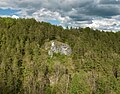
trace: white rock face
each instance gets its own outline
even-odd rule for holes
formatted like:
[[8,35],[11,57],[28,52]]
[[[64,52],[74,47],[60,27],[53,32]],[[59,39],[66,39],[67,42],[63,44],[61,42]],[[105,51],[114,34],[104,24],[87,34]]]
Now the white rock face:
[[70,46],[68,44],[62,43],[58,44],[53,41],[52,40],[50,50],[48,52],[48,56],[49,54],[52,58],[54,52],[55,53],[59,53],[65,55],[71,55],[72,51]]

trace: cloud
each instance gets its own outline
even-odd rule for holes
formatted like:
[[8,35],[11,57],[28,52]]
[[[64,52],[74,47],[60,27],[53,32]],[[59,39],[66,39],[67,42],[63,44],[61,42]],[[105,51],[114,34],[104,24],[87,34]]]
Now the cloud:
[[32,16],[33,17],[37,20],[39,21],[52,20],[57,20],[61,22],[61,24],[63,24],[69,21],[71,19],[67,16],[62,17],[62,15],[58,12],[48,10],[48,9],[43,8],[33,13]]
[[[93,22],[89,24],[84,24],[84,27],[88,27],[96,29],[105,30],[111,31],[111,30],[115,31],[119,31],[120,29],[120,21],[116,19],[119,17],[112,17],[111,19],[105,18],[98,18],[97,20],[97,18],[91,21]],[[115,19],[114,20],[114,18],[115,18]]]
[[[87,26],[99,29],[108,30],[120,30],[120,29],[118,26],[120,19],[120,0],[43,0],[22,0],[1,0],[0,7],[0,8],[4,9],[8,9],[9,8],[14,10],[18,10],[15,15],[16,15],[22,18],[29,18],[33,17],[34,18],[38,21],[43,21],[54,22],[55,20],[55,23],[64,26],[82,27]],[[113,22],[115,23],[113,24],[109,24]]]
[[120,0],[100,0],[100,3],[103,4],[113,4],[111,5],[116,4],[120,4]]
[[20,17],[16,15],[12,15],[11,17],[17,19]]

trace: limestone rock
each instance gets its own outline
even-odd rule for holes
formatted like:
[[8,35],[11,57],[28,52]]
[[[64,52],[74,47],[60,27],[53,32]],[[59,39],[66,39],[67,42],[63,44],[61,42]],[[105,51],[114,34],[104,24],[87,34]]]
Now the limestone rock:
[[50,55],[52,57],[54,53],[59,53],[65,55],[71,55],[72,51],[70,46],[67,44],[56,41],[51,41],[50,49],[48,51],[48,55]]

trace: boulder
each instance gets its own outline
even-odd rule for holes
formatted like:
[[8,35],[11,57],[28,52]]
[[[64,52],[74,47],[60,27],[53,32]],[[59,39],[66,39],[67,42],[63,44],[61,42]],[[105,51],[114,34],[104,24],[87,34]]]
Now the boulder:
[[51,41],[50,49],[48,51],[48,55],[50,55],[52,57],[54,53],[59,53],[65,55],[71,55],[72,51],[70,46],[67,44],[56,41]]

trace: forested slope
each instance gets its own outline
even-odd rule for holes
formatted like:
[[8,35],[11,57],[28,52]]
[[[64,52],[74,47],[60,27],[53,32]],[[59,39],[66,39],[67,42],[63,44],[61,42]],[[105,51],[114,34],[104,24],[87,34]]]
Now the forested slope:
[[[114,32],[106,32],[97,30],[93,30],[89,28],[83,28],[75,29],[77,28],[64,29],[60,26],[55,26],[48,23],[42,22],[38,22],[33,19],[20,19],[4,18],[0,18],[0,94],[120,94],[120,32],[112,33]],[[44,48],[44,44],[52,40],[56,40],[67,44],[71,46],[72,50],[72,55],[68,56],[56,54],[51,58],[45,50]]]

